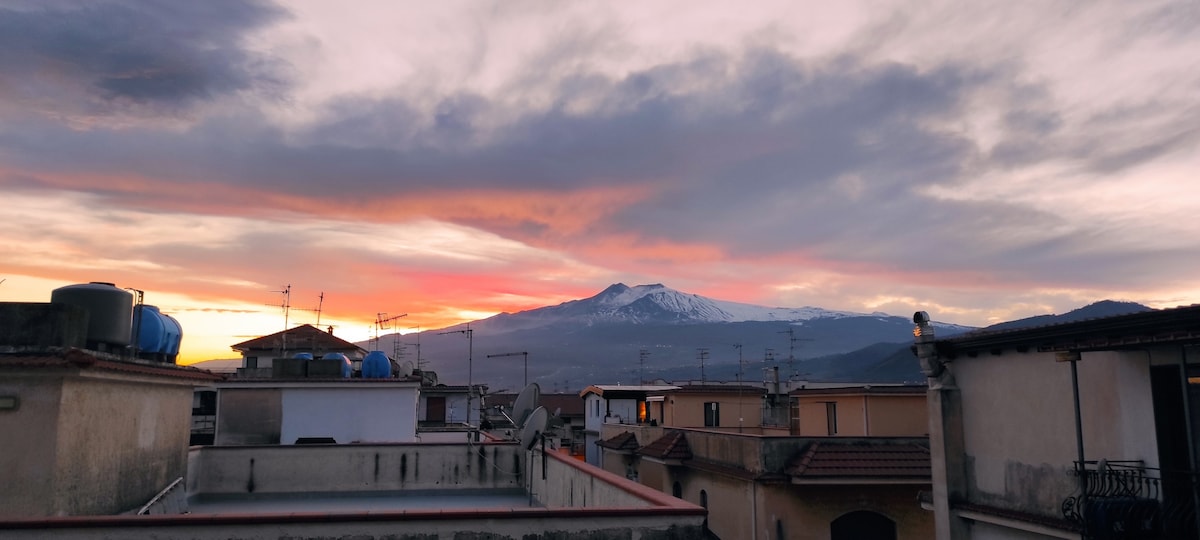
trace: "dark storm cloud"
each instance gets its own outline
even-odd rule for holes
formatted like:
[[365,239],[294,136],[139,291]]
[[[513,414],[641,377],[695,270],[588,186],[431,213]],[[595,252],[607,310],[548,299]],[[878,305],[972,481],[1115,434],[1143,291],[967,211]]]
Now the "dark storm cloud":
[[0,88],[5,88],[3,98],[55,115],[103,115],[117,113],[173,113],[198,101],[233,92],[253,89],[277,91],[281,87],[277,65],[239,48],[245,33],[279,17],[280,11],[257,2],[233,0],[197,2],[152,1],[34,2],[0,9]]

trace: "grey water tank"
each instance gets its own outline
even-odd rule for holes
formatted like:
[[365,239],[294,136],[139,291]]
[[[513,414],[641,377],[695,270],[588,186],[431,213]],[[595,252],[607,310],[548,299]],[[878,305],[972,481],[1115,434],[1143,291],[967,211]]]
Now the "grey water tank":
[[111,283],[91,282],[93,283],[64,286],[51,292],[51,303],[73,305],[84,308],[88,313],[87,347],[101,350],[107,350],[126,347],[131,343],[132,335],[133,295]]

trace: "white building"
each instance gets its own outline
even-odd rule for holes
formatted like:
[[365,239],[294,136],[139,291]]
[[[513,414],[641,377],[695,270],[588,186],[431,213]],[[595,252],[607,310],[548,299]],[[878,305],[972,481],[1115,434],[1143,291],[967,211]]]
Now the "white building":
[[647,402],[647,395],[652,392],[679,389],[676,385],[592,385],[584,389],[580,394],[584,401],[586,461],[594,466],[602,467],[601,454],[596,444],[600,439],[602,425],[606,423],[633,424],[644,422],[648,419]]

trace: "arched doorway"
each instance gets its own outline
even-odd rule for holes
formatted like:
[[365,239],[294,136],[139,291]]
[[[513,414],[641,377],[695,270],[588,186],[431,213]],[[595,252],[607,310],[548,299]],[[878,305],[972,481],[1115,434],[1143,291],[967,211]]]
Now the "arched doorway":
[[897,540],[895,522],[881,514],[869,511],[855,511],[843,515],[831,522],[831,540]]

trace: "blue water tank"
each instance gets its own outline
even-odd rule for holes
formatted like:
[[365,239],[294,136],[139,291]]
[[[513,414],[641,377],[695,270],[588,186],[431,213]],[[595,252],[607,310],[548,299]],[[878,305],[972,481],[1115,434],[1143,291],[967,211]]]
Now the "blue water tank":
[[165,335],[165,341],[163,354],[166,361],[175,363],[179,352],[182,338],[182,328],[178,321],[169,315],[159,312],[163,320]]
[[313,354],[306,352],[301,352],[293,355],[293,359],[309,360],[313,360]]
[[380,351],[370,351],[364,358],[362,362],[362,378],[391,378],[392,374],[390,361],[384,352]]
[[352,364],[346,355],[341,353],[327,353],[321,358],[324,360],[340,360],[342,363],[342,378],[350,378],[352,374],[353,370]]
[[166,346],[166,331],[161,314],[157,307],[149,305],[139,305],[134,307],[133,316],[133,325],[134,331],[137,335],[135,342],[140,355],[156,355],[163,352]]
[[50,303],[80,306],[88,311],[88,326],[86,339],[88,347],[99,350],[122,349],[132,343],[132,323],[133,295],[111,283],[94,282],[86,284],[71,285],[52,290]]
[[172,363],[176,362],[182,335],[181,326],[176,319],[161,312],[156,306],[148,305],[139,305],[134,307],[133,314],[133,331],[137,334],[134,341],[137,345],[139,357]]

